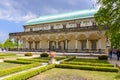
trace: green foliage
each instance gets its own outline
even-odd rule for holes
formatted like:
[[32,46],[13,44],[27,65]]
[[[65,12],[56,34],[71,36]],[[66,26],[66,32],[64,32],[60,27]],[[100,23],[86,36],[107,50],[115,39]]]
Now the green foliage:
[[120,33],[115,33],[117,34],[112,34],[111,37],[110,42],[111,40],[111,46],[112,46],[116,49],[120,49]]
[[67,61],[78,62],[84,62],[97,63],[108,63],[107,60],[103,60],[95,59],[81,58],[74,58],[70,60]]
[[49,56],[48,53],[44,52],[40,54],[40,57],[48,57]]
[[30,56],[34,55],[30,52],[28,52],[24,54],[26,55],[24,56]]
[[48,60],[35,59],[31,59],[21,58],[17,58],[17,60],[25,61],[29,61],[40,62],[48,62]]
[[14,48],[15,45],[14,44],[11,40],[7,39],[3,44],[3,48],[10,48],[8,47],[13,48]]
[[100,60],[107,60],[108,58],[108,56],[106,55],[99,55],[98,58]]
[[32,61],[27,61],[15,60],[4,60],[4,62],[11,63],[24,64],[30,64],[34,62]]
[[64,61],[70,61],[74,59],[75,59],[74,55],[73,57],[70,57]]
[[41,64],[39,63],[33,63],[35,64],[31,64],[20,66],[11,68],[0,70],[0,76],[8,75],[9,74],[21,71],[27,69],[38,66]]
[[3,80],[25,80],[31,77],[41,73],[47,70],[54,68],[56,66],[53,64],[50,65],[48,65],[44,67],[40,67],[40,68],[28,71],[23,73],[17,74],[13,76],[9,77]]
[[5,53],[4,54],[0,54],[0,56],[15,56],[17,54],[11,53],[7,53],[9,54]]
[[106,26],[109,28],[106,33],[106,35],[110,37],[111,41],[111,46],[115,47],[116,48],[120,48],[120,0],[98,0],[98,4],[99,4],[102,6],[98,9],[100,10],[96,13],[98,14],[95,14],[95,20],[96,20],[99,27],[104,28]]
[[110,67],[114,67],[114,65],[112,64],[108,64],[100,63],[102,64],[97,63],[93,63],[85,62],[62,62],[62,64],[67,64],[80,65],[84,65],[93,66],[97,66]]
[[98,71],[111,72],[118,72],[120,70],[118,68],[110,67],[103,67],[99,66],[101,67],[97,66],[91,66],[83,65],[79,66],[81,65],[77,65],[63,64],[58,64],[54,66],[58,68],[63,68],[74,69],[78,69],[85,70]]

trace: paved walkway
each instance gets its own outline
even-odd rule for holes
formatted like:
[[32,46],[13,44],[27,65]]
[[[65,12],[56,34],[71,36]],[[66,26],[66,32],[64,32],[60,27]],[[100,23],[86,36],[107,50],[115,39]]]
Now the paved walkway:
[[114,54],[111,60],[109,58],[108,62],[115,65],[116,67],[116,64],[120,66],[120,59],[118,62],[117,58],[118,57]]

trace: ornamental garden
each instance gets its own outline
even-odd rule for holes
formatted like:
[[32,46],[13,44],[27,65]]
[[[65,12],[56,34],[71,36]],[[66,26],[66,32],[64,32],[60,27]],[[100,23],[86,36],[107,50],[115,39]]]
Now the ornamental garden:
[[65,55],[57,55],[57,53],[56,53],[51,57],[55,60],[53,63],[49,63],[51,59],[50,54],[49,52],[43,52],[39,53],[39,56],[37,53],[37,56],[30,52],[26,52],[26,53],[18,55],[19,54],[5,53],[0,53],[0,61],[1,59],[0,66],[0,80],[108,80],[120,80],[120,75],[119,73],[120,69],[114,65],[109,63],[106,55],[99,55],[98,57],[94,58],[77,58],[77,56],[70,56],[63,54]]

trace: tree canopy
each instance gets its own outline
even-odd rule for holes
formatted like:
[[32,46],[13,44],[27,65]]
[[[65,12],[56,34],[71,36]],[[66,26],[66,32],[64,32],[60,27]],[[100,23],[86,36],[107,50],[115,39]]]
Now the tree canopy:
[[98,4],[101,6],[98,11],[95,15],[95,19],[96,21],[98,26],[102,28],[106,26],[108,27],[108,29],[106,33],[108,34],[106,35],[110,37],[111,44],[112,48],[114,45],[115,48],[119,48],[120,50],[120,0],[98,0]]

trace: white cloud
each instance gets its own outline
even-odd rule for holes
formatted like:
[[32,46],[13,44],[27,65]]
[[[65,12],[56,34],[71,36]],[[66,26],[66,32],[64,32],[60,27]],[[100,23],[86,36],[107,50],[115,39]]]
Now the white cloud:
[[1,7],[0,8],[0,19],[3,19],[17,22],[20,21],[24,21],[32,19],[37,17],[37,15],[29,11],[30,12],[25,12],[27,13],[25,14],[22,13],[26,13],[24,12],[20,9],[24,7],[23,6],[16,2],[12,0],[4,0],[4,1],[0,3],[0,6],[3,6]]
[[57,9],[53,8],[46,6],[48,7],[44,7],[43,12],[43,13],[46,12],[44,13],[54,14],[59,12]]

